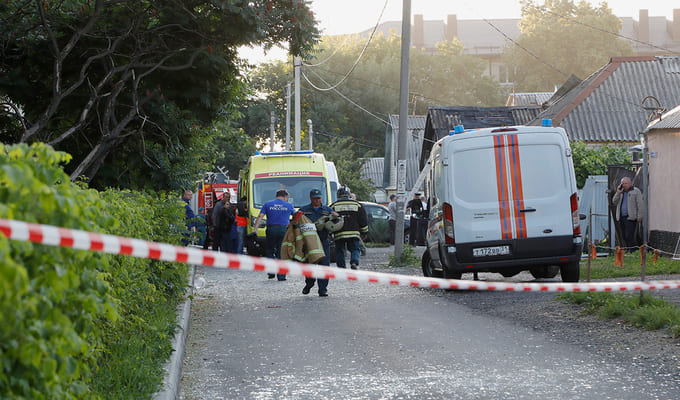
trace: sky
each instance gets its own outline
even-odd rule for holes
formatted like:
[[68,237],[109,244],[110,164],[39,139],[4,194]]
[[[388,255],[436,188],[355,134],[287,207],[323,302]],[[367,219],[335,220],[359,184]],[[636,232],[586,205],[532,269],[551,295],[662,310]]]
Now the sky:
[[[401,21],[403,0],[312,0],[311,7],[316,16],[322,34],[331,35],[361,32],[374,27],[384,6],[385,8],[381,21]],[[521,18],[521,9],[519,0],[411,0],[411,15],[422,14],[425,20],[446,20],[447,15],[454,14],[460,19],[474,19]],[[672,20],[674,7],[680,9],[680,0],[611,0],[607,2],[614,14],[620,17],[632,17],[637,21],[640,9],[647,9],[650,16],[665,16],[668,20]],[[243,48],[238,53],[253,63],[277,59],[285,59],[287,51],[280,49],[273,49],[266,57],[260,49]],[[599,0],[588,0],[592,4],[600,4]],[[538,4],[542,4],[543,0],[534,0]],[[575,0],[576,4],[581,0]]]

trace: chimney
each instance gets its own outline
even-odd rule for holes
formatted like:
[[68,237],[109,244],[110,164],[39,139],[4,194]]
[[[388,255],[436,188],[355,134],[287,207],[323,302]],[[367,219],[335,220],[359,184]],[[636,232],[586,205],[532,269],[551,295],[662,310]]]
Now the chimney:
[[453,39],[458,37],[458,32],[457,17],[454,13],[453,15],[448,15],[447,17],[446,36],[446,40],[449,41],[453,41]]
[[412,33],[412,46],[417,48],[421,48],[425,47],[424,38],[424,20],[422,14],[415,14],[414,17],[414,21]]
[[648,43],[650,38],[649,35],[649,18],[647,9],[640,9],[639,12],[638,35],[637,40]]
[[669,24],[669,34],[672,41],[680,41],[680,9],[673,9],[673,20]]

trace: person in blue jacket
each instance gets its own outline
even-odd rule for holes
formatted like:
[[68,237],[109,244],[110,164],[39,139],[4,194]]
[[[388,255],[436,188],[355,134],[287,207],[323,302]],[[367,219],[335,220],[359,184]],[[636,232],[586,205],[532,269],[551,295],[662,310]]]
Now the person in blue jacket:
[[[265,255],[269,258],[281,258],[281,245],[284,237],[291,217],[295,212],[293,205],[288,202],[289,194],[286,189],[281,189],[276,192],[276,199],[265,202],[254,224],[256,230],[266,214],[267,219],[266,234],[266,244]],[[286,281],[286,274],[277,274],[278,281]],[[269,279],[274,278],[274,274],[268,274]]]

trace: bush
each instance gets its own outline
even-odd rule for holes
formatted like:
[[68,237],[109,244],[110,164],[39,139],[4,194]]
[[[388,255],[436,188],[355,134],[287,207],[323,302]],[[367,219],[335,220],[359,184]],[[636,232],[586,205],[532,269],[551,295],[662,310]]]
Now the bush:
[[[115,321],[118,316],[116,304],[104,275],[94,266],[106,266],[109,260],[105,255],[8,240],[4,237],[0,237],[0,331],[0,357],[2,364],[0,391],[4,398],[50,399],[71,397],[76,398],[89,397],[87,384],[96,359],[100,353],[103,335],[101,320]],[[0,217],[80,229],[99,231],[99,227],[110,223],[111,219],[101,212],[103,205],[94,191],[83,190],[70,182],[69,177],[60,169],[60,164],[69,160],[69,156],[40,144],[30,146],[22,145],[8,147],[0,144]]]
[[582,188],[585,184],[587,177],[593,175],[606,175],[608,172],[608,165],[630,164],[631,160],[630,154],[626,148],[613,146],[604,145],[599,148],[587,147],[585,143],[580,141],[572,141],[570,144],[572,151],[573,163],[578,187]]
[[[183,293],[187,267],[182,265],[9,240],[0,234],[0,355],[2,362],[0,374],[0,391],[3,399],[120,398],[142,398],[157,389],[162,379],[162,363],[170,354],[170,340],[174,331],[174,310]],[[43,144],[6,146],[0,143],[0,217],[150,240],[179,243],[179,234],[167,227],[183,225],[183,205],[177,196],[160,196],[111,190],[101,193],[72,183],[60,166],[71,158]],[[142,370],[131,366],[150,353],[155,369]],[[145,381],[143,389],[129,382]],[[110,368],[116,373],[105,373]]]

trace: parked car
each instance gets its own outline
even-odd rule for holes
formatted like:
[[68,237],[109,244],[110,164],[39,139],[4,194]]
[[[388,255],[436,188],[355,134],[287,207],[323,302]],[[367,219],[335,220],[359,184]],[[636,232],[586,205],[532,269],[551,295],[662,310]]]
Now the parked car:
[[[389,243],[389,225],[388,221],[389,217],[389,209],[385,206],[377,203],[361,201],[361,203],[365,210],[367,215],[369,231],[367,237],[366,242]],[[404,242],[409,243],[410,227],[410,218],[405,215],[404,226]]]

